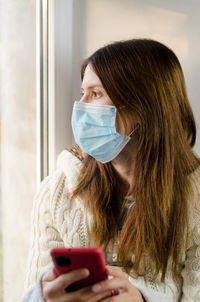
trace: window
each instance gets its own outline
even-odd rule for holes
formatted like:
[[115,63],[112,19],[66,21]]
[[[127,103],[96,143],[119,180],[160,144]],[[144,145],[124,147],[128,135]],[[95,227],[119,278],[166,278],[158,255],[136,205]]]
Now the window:
[[[70,121],[73,102],[80,98],[80,67],[82,60],[99,47],[115,40],[143,37],[156,39],[166,44],[174,50],[180,59],[185,76],[190,101],[197,121],[198,133],[195,149],[198,153],[200,149],[199,119],[200,115],[199,97],[200,93],[199,79],[200,45],[200,21],[199,16],[200,6],[199,2],[193,0],[189,1],[184,0],[180,3],[172,1],[161,2],[142,0],[131,1],[127,0],[57,0],[17,1],[8,0],[1,1],[0,8],[1,47],[0,52],[1,59],[0,70],[1,81],[0,98],[0,126],[1,130],[0,143],[0,187],[1,191],[0,200],[0,283],[3,288],[3,296],[0,300],[4,302],[11,302],[20,300],[23,289],[26,267],[26,261],[29,249],[30,217],[33,199],[38,183],[47,175],[55,169],[57,155],[65,148],[69,148],[73,143]],[[4,270],[2,270],[2,254]]]
[[[36,122],[35,67],[35,1],[11,1],[9,0],[0,2],[0,25],[1,33],[0,37],[1,41],[0,54],[1,61],[0,68],[1,85],[0,92],[0,104],[1,108],[0,125],[1,129],[0,144],[0,151],[1,197],[0,195],[1,218],[0,222],[1,228],[0,251],[0,269],[1,281],[0,300],[4,302],[19,301],[23,288],[23,280],[25,273],[25,261],[29,246],[28,234],[30,227],[30,214],[33,198],[36,188]],[[3,261],[3,272],[2,269],[2,259]]]

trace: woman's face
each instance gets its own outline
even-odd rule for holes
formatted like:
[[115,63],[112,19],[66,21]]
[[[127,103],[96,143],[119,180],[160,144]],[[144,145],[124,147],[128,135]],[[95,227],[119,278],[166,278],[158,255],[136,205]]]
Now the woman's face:
[[84,102],[89,103],[107,105],[114,105],[104,89],[100,80],[90,65],[87,65],[84,75],[81,87],[81,98],[80,102]]
[[[99,78],[93,70],[91,66],[92,65],[87,65],[84,75],[81,87],[81,97],[80,102],[91,103],[95,104],[110,105],[114,106],[113,102],[112,101],[106,92]],[[125,131],[124,126],[121,118],[117,112],[116,122],[115,124],[117,132],[124,135]],[[132,130],[130,125],[130,131],[128,130],[130,133]]]

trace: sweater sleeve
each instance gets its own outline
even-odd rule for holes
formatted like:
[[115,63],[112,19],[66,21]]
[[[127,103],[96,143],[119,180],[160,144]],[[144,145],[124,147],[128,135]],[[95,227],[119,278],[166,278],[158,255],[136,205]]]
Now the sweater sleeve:
[[30,249],[27,266],[27,273],[25,283],[25,289],[29,288],[31,285],[35,284],[39,276],[45,271],[51,268],[53,264],[49,253],[52,248],[57,247],[63,247],[64,245],[63,241],[61,237],[56,224],[55,209],[58,205],[59,201],[63,198],[65,183],[65,174],[61,171],[57,170],[50,176],[49,176],[43,180],[35,197],[32,210],[31,221],[31,228]]
[[42,294],[42,287],[41,285],[43,274],[42,274],[35,285],[29,288],[29,289],[24,295],[20,301],[21,302],[45,302],[45,300]]

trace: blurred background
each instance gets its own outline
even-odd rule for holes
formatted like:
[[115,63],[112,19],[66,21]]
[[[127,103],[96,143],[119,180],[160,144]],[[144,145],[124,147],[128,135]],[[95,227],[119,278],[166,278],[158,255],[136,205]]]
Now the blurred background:
[[55,169],[57,156],[63,149],[71,146],[73,142],[70,123],[72,105],[74,101],[79,99],[80,91],[80,66],[83,59],[99,47],[116,40],[135,38],[151,38],[162,42],[174,50],[182,65],[185,76],[189,97],[195,116],[198,129],[197,141],[194,150],[200,155],[200,46],[200,1],[191,0],[82,0],[0,0],[0,150],[0,301],[5,302],[19,301],[23,291],[26,267],[26,262],[29,246],[30,217],[33,198],[40,181]]

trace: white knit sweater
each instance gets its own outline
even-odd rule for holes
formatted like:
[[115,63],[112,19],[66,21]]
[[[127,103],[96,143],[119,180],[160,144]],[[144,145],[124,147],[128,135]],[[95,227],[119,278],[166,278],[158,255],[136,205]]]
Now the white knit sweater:
[[[35,283],[41,273],[52,267],[52,263],[49,252],[53,247],[69,247],[88,246],[92,245],[88,238],[88,234],[91,230],[92,220],[90,213],[85,213],[84,208],[83,201],[80,196],[76,198],[71,210],[69,208],[69,200],[70,192],[74,187],[81,164],[80,160],[65,149],[58,158],[56,171],[51,175],[44,179],[35,197],[32,214],[32,227],[30,253],[28,260],[26,283],[26,289]],[[153,281],[151,274],[135,279],[131,276],[127,276],[131,282],[142,292],[146,299],[150,302],[162,301],[163,302],[200,302],[200,183],[200,174],[198,170],[192,175],[195,185],[195,196],[190,200],[191,208],[191,216],[189,234],[190,241],[183,256],[183,265],[180,271],[179,282],[175,283],[171,277],[170,271],[168,271],[165,283],[158,281]],[[114,244],[105,255],[105,259],[108,264],[116,262],[116,247]]]

